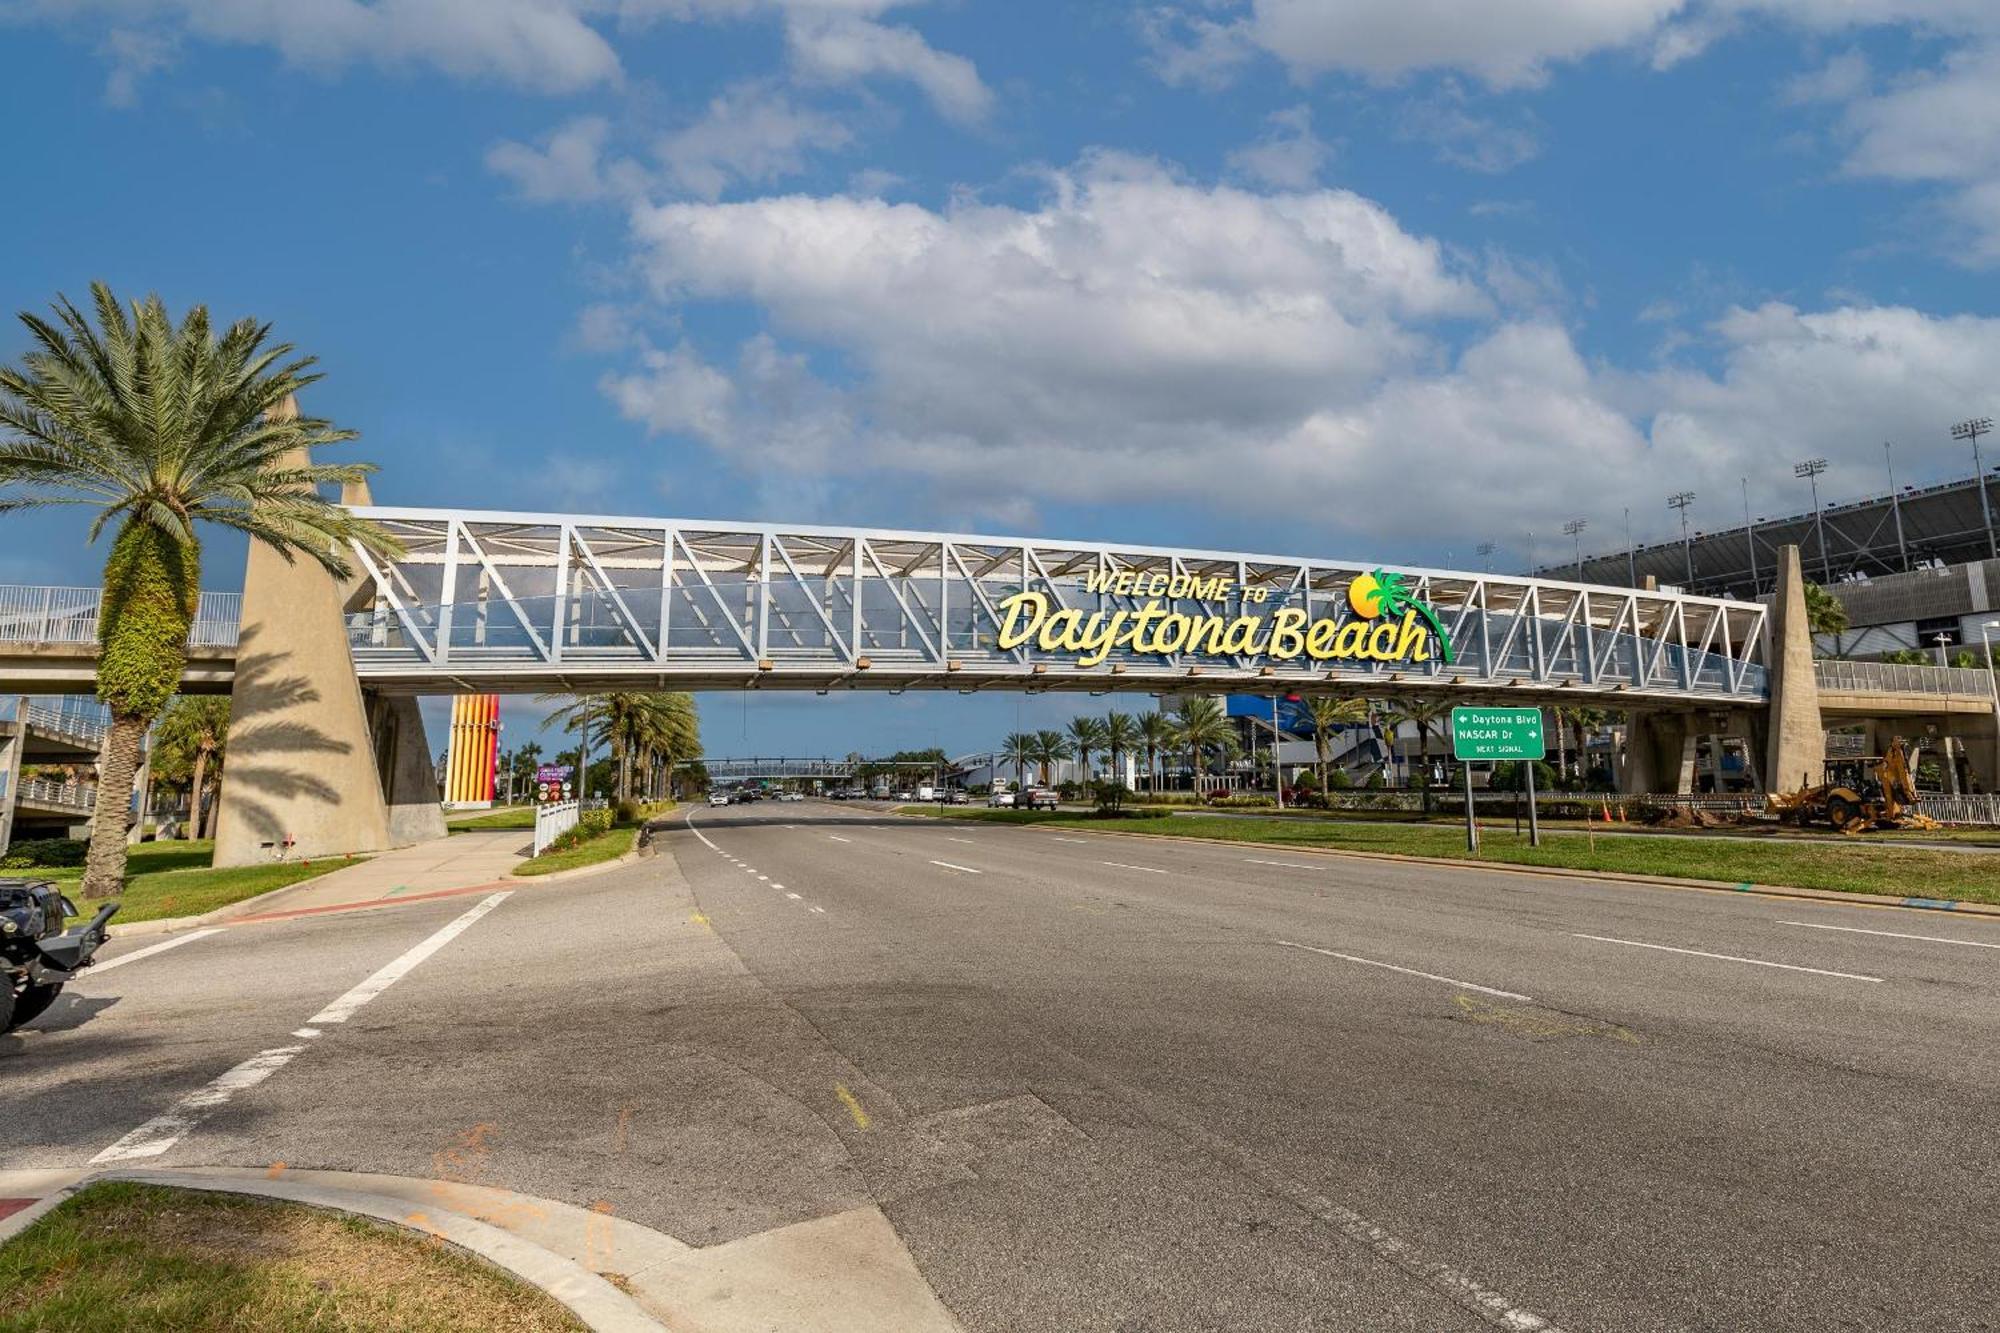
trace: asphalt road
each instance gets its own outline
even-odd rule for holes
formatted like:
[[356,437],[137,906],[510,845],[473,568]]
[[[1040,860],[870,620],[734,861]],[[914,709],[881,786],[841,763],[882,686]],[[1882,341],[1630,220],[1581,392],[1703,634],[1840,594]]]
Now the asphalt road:
[[[879,1201],[942,1300],[976,1330],[1363,1329],[2000,1329],[2000,921],[1320,856],[1307,853],[903,819],[851,807],[797,803],[699,811],[661,838],[662,856],[582,881],[219,932],[86,976],[37,1029],[0,1039],[0,1168],[78,1164],[106,1151],[154,1151],[148,1162],[298,1166],[444,1176],[609,1208],[699,1245]],[[107,961],[156,945],[157,938],[114,942]]]

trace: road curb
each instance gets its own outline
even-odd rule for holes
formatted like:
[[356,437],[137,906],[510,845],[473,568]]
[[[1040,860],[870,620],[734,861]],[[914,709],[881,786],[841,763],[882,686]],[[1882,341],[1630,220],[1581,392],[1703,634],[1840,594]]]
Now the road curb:
[[[1286,851],[1377,861],[1640,885],[1836,903],[1853,906],[1941,912],[2000,919],[2000,906],[1917,896],[1897,898],[1800,887],[1591,870],[1312,846],[1304,844],[1248,841],[1220,838],[1204,838],[1168,833],[1155,834],[1064,825],[1064,831],[1150,841],[1260,848],[1280,847]],[[891,810],[897,817],[931,821],[948,820],[993,828],[996,822],[956,816],[913,815]],[[1002,823],[1003,827],[1038,829],[1047,825]]]
[[115,1169],[88,1174],[42,1198],[39,1202],[0,1221],[0,1244],[4,1244],[72,1195],[98,1181],[126,1181],[177,1188],[263,1197],[361,1216],[445,1240],[544,1292],[597,1333],[657,1333],[665,1327],[645,1312],[637,1302],[582,1265],[491,1224],[444,1207],[414,1208],[409,1202],[386,1195],[277,1176],[214,1175],[198,1171]]
[[198,915],[162,918],[130,923],[112,922],[107,929],[107,937],[114,938],[172,933],[202,928],[255,913],[259,904],[313,883],[322,876],[361,862],[367,857],[357,856],[332,865],[320,875],[296,881]]

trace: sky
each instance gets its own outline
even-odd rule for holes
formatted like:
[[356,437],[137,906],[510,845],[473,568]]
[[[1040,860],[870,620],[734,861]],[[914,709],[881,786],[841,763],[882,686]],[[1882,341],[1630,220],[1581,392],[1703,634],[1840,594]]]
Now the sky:
[[[11,187],[0,217],[0,310],[40,310],[96,280],[230,318],[252,314],[323,363],[310,408],[358,431],[382,503],[831,523],[1133,542],[1410,564],[1519,569],[1572,551],[1563,523],[1582,518],[1585,552],[1679,531],[1665,496],[1692,489],[1696,527],[1808,509],[1793,462],[1824,456],[1829,501],[1880,491],[1889,441],[1901,484],[1969,475],[1952,422],[2000,412],[2000,5],[1986,0],[1187,0],[1135,5],[817,0],[0,0]],[[704,697],[711,754],[973,749],[1079,712],[1079,700],[910,694],[894,698]],[[0,583],[93,582],[100,561],[74,512],[7,518]],[[241,547],[210,543],[207,587],[239,586]],[[535,710],[509,701],[510,741],[526,737]],[[26,345],[12,322],[0,328],[0,360]]]

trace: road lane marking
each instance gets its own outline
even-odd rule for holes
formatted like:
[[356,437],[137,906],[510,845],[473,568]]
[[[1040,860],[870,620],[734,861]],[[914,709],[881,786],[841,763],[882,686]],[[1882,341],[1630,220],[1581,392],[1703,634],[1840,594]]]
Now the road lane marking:
[[1499,997],[1534,1003],[1532,997],[1381,961],[1364,958],[1287,940],[1275,940],[1275,944],[1358,963],[1381,968]]
[[1164,874],[1169,872],[1163,869],[1108,861],[1102,861],[1103,865],[1148,873]]
[[857,1129],[865,1131],[870,1127],[871,1119],[859,1101],[844,1084],[835,1083],[835,1093],[846,1107]]
[[977,845],[975,840],[959,837],[947,837],[946,840],[969,845]]
[[827,835],[831,840],[844,843],[849,843],[853,840],[837,835]]
[[149,1120],[91,1158],[92,1165],[157,1156],[166,1152],[211,1112],[227,1102],[236,1093],[255,1086],[280,1069],[306,1047],[301,1045],[267,1049],[231,1068],[205,1086],[181,1098],[169,1110]]
[[808,905],[808,910],[817,914],[824,914],[826,909],[820,906],[812,906]]
[[302,1027],[292,1032],[292,1036],[309,1039],[318,1037],[321,1033],[319,1029],[308,1027]]
[[222,933],[220,928],[208,928],[188,932],[111,959],[95,963],[81,975],[85,978],[97,975],[127,963],[134,962],[207,936]]
[[721,849],[714,843],[699,829],[694,826],[692,822],[693,809],[690,809],[684,817],[684,823],[696,836],[701,842],[712,850],[720,853]]
[[1088,840],[1084,839],[1051,835],[1054,841],[1077,844],[1086,844]]
[[510,896],[512,889],[491,895],[438,931],[377,971],[308,1020],[309,1025],[341,1023]]
[[769,876],[760,874],[759,873],[758,878],[762,881],[769,882]]
[[932,860],[930,864],[970,874],[978,875],[984,872],[973,868],[938,860]]
[[1597,941],[1726,961],[1731,961],[1780,969],[1879,984],[1883,979],[1879,977],[1835,971],[1650,943],[1571,932],[1574,937]]
[[794,901],[801,900],[801,895],[795,892],[786,892],[787,899],[796,900]]
[[1980,941],[1895,932],[1800,921],[1782,921],[1778,924],[1800,927],[1941,943],[1993,949],[2000,949],[2000,942]]
[[1324,866],[1282,862],[1249,858],[1245,858],[1246,863],[1297,869],[1304,870],[1323,870]]
[[784,890],[785,886],[781,883],[777,883],[773,882],[772,887],[776,890]]

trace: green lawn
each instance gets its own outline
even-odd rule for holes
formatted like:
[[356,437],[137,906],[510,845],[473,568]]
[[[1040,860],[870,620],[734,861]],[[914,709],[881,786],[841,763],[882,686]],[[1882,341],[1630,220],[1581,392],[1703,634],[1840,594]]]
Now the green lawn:
[[[1431,824],[1462,829],[1462,814],[1424,814],[1420,811],[1353,809],[1332,810],[1288,807],[1216,811],[1231,818],[1257,819],[1281,818],[1289,820],[1316,819],[1337,822]],[[2000,828],[1965,827],[1928,830],[1870,831],[1847,839],[1851,842],[1947,842],[2000,847]],[[1768,823],[1754,823],[1714,830],[1721,835],[1767,837],[1773,840],[1825,841],[1821,834],[1787,829]],[[1544,829],[1603,830],[1606,826],[1596,820],[1556,819],[1544,816],[1541,822]],[[1184,804],[1154,804],[1140,800],[1127,803],[1127,809],[1154,809],[1184,814],[1194,808]],[[1501,816],[1496,810],[1483,813],[1482,818],[1511,827],[1512,814]],[[1623,832],[1648,832],[1644,824],[1609,825]],[[1686,830],[1660,830],[1684,837]]]
[[447,1243],[374,1222],[277,1201],[108,1181],[78,1192],[0,1250],[0,1333],[139,1333],[143,1330],[174,1330],[178,1333],[376,1333],[448,1333],[468,1329],[508,1330],[512,1333],[569,1333],[584,1326],[553,1299]]
[[[115,924],[200,914],[335,870],[357,858],[288,862],[227,869],[211,868],[212,840],[145,842],[129,849],[127,886],[116,898],[122,905]],[[82,868],[14,870],[4,873],[61,882],[88,918],[98,905],[78,897],[76,887],[82,879]]]
[[452,819],[447,822],[448,833],[480,831],[515,830],[532,830],[535,822],[535,811],[533,805],[515,807],[489,812],[474,816]]
[[516,876],[538,876],[597,864],[617,859],[633,850],[640,830],[636,824],[615,827],[565,851],[548,853],[516,864],[511,873]]
[[1896,897],[1914,896],[2000,905],[2000,856],[1858,843],[1846,840],[1749,842],[1697,837],[1596,837],[1573,831],[1546,831],[1542,848],[1532,848],[1507,825],[1482,828],[1482,851],[1476,859],[1465,853],[1462,827],[1174,816],[1112,823],[1075,814],[1014,811],[939,811],[930,807],[903,807],[904,813],[1004,823],[1034,823],[1074,829],[1106,829],[1145,835],[1174,835],[1208,840],[1388,853],[1766,885],[1800,887]]

